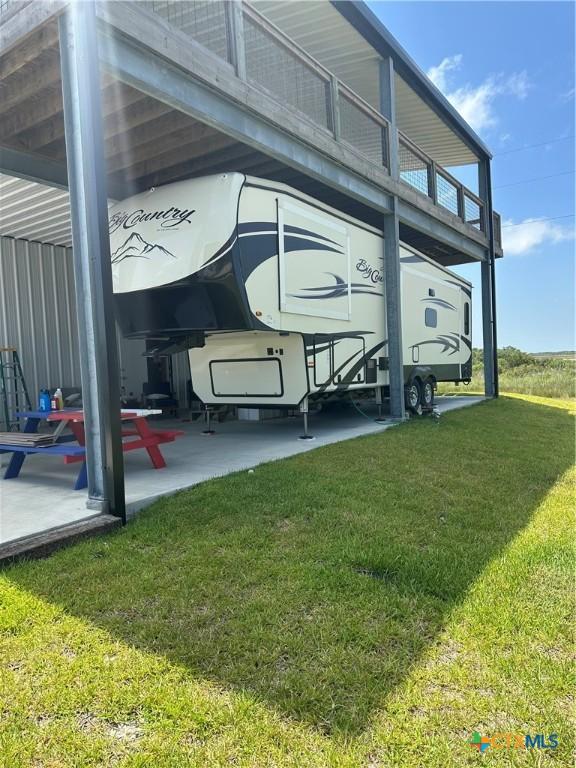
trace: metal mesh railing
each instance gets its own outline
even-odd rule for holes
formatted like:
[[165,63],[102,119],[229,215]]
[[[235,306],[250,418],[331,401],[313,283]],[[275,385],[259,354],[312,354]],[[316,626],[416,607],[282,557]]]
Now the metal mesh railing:
[[465,191],[464,192],[464,220],[469,224],[479,230],[481,230],[483,225],[482,218],[482,206]]
[[231,61],[231,55],[230,32],[225,2],[217,0],[142,0],[141,5],[164,19],[188,35],[206,48],[226,61]]
[[497,245],[501,247],[502,245],[502,239],[501,218],[499,214],[495,212],[493,212],[494,239]]
[[340,133],[341,137],[369,159],[380,165],[387,165],[386,149],[387,143],[386,126],[379,122],[347,96],[340,90],[339,100],[340,122]]
[[445,208],[456,215],[459,215],[458,196],[458,187],[451,181],[441,173],[437,172],[436,174],[437,204]]
[[0,24],[4,23],[17,14],[22,9],[31,4],[35,0],[0,0]]
[[399,166],[400,180],[408,184],[423,194],[429,195],[429,167],[425,160],[417,154],[401,139],[399,139]]
[[322,76],[266,29],[250,17],[244,14],[244,34],[246,58],[246,72],[248,78],[264,88],[283,104],[295,108],[317,124],[332,131],[332,121],[330,103],[330,81]]

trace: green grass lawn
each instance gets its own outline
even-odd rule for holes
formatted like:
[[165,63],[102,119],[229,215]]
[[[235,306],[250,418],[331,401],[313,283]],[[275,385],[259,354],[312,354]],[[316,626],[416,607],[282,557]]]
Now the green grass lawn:
[[[568,403],[503,398],[442,416],[440,423],[418,419],[383,433],[341,443],[204,484],[158,503],[124,529],[104,538],[85,541],[44,560],[12,566],[0,576],[0,764],[3,768],[111,766],[238,766],[387,768],[391,766],[572,765],[574,684],[572,663],[573,579],[573,420]],[[511,751],[491,749],[482,756],[467,744],[475,730],[488,737],[498,732],[559,734],[558,750]]]

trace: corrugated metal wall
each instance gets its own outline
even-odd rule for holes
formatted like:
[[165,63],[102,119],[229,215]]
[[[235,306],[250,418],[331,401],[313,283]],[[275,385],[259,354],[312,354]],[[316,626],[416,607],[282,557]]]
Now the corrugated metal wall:
[[188,408],[187,391],[187,381],[191,378],[189,358],[188,352],[181,352],[176,354],[172,355],[173,380],[175,392],[175,396],[178,400],[181,408]]
[[14,346],[18,350],[32,403],[35,405],[40,387],[80,387],[80,374],[78,350],[78,339],[74,299],[74,282],[71,250],[63,247],[1,237],[0,242],[0,346]]
[[[72,249],[5,237],[0,237],[0,346],[13,346],[18,350],[32,403],[35,407],[40,388],[48,387],[52,391],[57,387],[80,387],[81,381],[78,348]],[[139,397],[147,377],[146,359],[142,356],[144,341],[126,341],[118,333],[121,386],[126,394],[132,392]],[[186,383],[190,376],[187,353],[180,353],[172,358],[175,395],[183,408],[187,406]]]

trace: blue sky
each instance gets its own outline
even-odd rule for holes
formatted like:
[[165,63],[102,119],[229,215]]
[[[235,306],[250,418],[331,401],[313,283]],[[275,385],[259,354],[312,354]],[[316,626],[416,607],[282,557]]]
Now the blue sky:
[[[500,212],[506,226],[503,231],[505,258],[497,262],[498,346],[513,345],[529,351],[575,349],[574,306],[574,197],[575,187],[574,164],[575,105],[574,96],[574,5],[570,2],[405,2],[369,2],[371,9],[470,122],[494,154],[492,166],[495,209]],[[475,284],[474,344],[481,347],[480,266],[470,265],[457,270]],[[542,146],[513,151],[536,144]],[[555,219],[534,223],[533,219]]]

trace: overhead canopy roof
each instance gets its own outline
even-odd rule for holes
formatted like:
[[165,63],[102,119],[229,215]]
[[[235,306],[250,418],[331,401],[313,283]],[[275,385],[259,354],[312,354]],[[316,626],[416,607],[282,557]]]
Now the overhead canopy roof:
[[50,243],[55,245],[72,246],[69,196],[68,192],[35,182],[0,174],[0,235]]
[[332,3],[327,0],[310,0],[306,2],[278,2],[274,0],[254,0],[253,5],[282,31],[375,108],[379,109],[379,62],[385,54],[394,57],[396,73],[396,107],[398,128],[438,163],[446,167],[475,163],[481,155],[490,153],[476,134],[363,3]]

